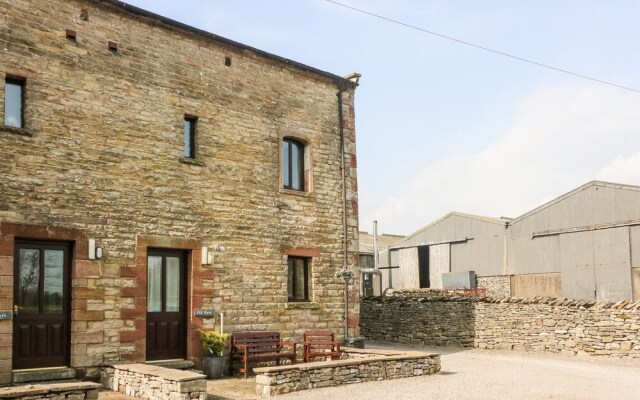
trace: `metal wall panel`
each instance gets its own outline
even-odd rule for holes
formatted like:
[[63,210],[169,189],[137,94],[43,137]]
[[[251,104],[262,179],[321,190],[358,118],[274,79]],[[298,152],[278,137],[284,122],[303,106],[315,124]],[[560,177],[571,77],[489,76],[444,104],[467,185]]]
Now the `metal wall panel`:
[[595,299],[595,271],[593,255],[593,236],[591,231],[560,235],[561,269],[562,276],[561,279],[562,293],[564,297],[575,299]]
[[530,235],[519,237],[508,237],[507,266],[507,274],[522,274],[551,273],[560,272],[561,268],[561,256],[560,241],[561,235],[532,238]]
[[593,231],[595,275],[596,289],[598,299],[605,299],[616,301],[627,299],[632,299],[631,275],[629,239],[629,229],[626,227],[619,228]]
[[443,289],[442,274],[450,272],[450,255],[449,244],[443,244],[439,245],[435,245],[429,246],[429,272],[430,288]]
[[630,241],[631,263],[631,268],[640,268],[640,226],[631,226],[630,229]]

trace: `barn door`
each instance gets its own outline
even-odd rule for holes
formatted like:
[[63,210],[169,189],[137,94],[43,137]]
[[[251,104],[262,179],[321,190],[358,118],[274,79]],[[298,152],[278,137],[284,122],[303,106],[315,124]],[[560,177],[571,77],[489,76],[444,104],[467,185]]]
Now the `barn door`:
[[450,267],[450,246],[449,242],[444,244],[434,245],[429,246],[429,276],[430,286],[428,287],[439,289],[443,289],[442,273],[446,273],[451,272]]
[[629,227],[621,227],[612,229],[598,230],[593,232],[595,276],[595,287],[597,295],[597,299],[605,299],[613,301],[628,300],[632,300],[631,271],[629,236]]

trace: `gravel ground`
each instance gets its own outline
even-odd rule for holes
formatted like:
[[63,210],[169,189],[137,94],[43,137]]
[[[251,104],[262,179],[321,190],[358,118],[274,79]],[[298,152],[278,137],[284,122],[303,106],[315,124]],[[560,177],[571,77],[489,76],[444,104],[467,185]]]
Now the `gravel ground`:
[[365,383],[304,391],[278,396],[278,400],[298,399],[313,400],[351,400],[364,399],[371,400],[382,399],[493,400],[511,399],[534,400],[543,399],[566,400],[640,400],[640,359],[628,360],[587,357],[573,357],[544,353],[524,353],[507,351],[463,350],[395,345],[376,343],[367,343],[368,348],[419,350],[442,353],[442,372],[436,375]]

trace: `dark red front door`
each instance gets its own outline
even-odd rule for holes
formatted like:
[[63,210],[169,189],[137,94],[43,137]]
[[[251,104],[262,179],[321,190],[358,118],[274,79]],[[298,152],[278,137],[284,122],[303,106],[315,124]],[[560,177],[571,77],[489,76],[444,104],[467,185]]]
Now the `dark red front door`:
[[69,244],[41,242],[17,241],[15,245],[14,264],[14,288],[13,369],[21,369],[69,366],[70,321],[69,300],[69,278],[71,249]]
[[147,330],[146,334],[147,360],[184,359],[186,354],[186,315],[185,311],[186,305],[186,257],[183,251],[157,250],[149,250],[147,261]]

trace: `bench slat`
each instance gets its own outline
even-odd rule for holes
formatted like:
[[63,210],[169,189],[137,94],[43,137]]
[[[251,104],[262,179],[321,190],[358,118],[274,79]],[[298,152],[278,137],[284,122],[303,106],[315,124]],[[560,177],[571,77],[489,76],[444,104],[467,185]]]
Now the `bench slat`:
[[279,364],[281,358],[289,359],[295,365],[296,357],[295,343],[291,342],[281,342],[279,332],[233,332],[229,341],[230,357],[230,372],[232,372],[233,359],[239,359],[244,365],[239,369],[247,378],[248,367],[248,363],[255,360],[262,361],[273,360]]

